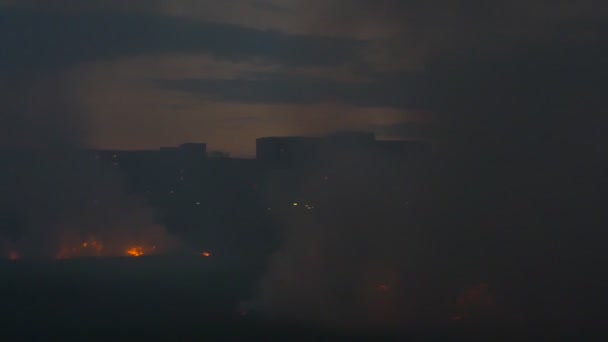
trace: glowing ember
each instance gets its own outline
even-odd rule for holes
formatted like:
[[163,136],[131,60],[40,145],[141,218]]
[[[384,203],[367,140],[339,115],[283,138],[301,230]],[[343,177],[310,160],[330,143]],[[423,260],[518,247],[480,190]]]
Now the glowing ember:
[[92,238],[85,240],[77,240],[71,243],[64,242],[58,252],[56,256],[57,259],[67,259],[89,257],[111,257],[124,256],[139,257],[145,255],[154,254],[157,250],[157,245],[151,245],[149,246],[133,242],[128,245],[114,243],[110,240],[107,245],[98,240]]
[[209,252],[205,252],[207,251],[201,253],[201,255],[205,257],[210,257],[211,255],[211,253]]
[[128,249],[127,248],[126,254],[129,256],[135,257],[139,257],[144,255],[144,252],[142,247],[132,247]]
[[9,259],[12,261],[16,261],[16,260],[20,259],[20,257],[19,253],[15,251],[11,251],[9,255]]

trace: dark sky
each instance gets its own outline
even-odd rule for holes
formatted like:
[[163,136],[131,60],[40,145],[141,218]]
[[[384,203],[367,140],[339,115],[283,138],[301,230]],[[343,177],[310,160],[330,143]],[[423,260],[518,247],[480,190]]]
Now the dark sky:
[[153,148],[190,141],[208,142],[212,150],[223,150],[242,157],[254,154],[254,139],[261,136],[319,134],[341,129],[374,130],[381,138],[410,137],[451,137],[458,134],[533,135],[550,128],[562,136],[592,137],[603,121],[606,71],[605,67],[608,7],[602,1],[522,0],[501,1],[407,0],[92,0],[0,0],[0,79],[5,85],[26,77],[36,85],[32,91],[45,93],[60,84],[64,96],[86,129],[87,143],[104,148]]

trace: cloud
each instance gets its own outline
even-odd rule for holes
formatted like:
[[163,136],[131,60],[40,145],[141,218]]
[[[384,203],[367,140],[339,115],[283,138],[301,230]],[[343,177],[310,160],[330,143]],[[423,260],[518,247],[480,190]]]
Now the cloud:
[[69,0],[56,0],[52,1],[38,0],[0,0],[0,6],[4,6],[14,8],[21,8],[41,10],[68,13],[81,13],[90,11],[109,10],[138,12],[143,11],[151,11],[162,7],[163,0],[126,0],[122,1],[102,0],[91,0],[87,1]]
[[228,79],[200,79],[160,80],[156,81],[162,88],[179,91],[192,92],[219,101],[241,103],[290,104],[341,103],[354,106],[367,107],[381,107],[414,109],[426,106],[421,80],[419,76],[414,74],[395,76],[383,75],[375,81],[366,82],[338,81],[325,78],[307,77],[291,77],[278,73],[256,73],[253,78]]
[[522,43],[537,44],[554,43],[568,35],[572,39],[584,39],[595,34],[595,28],[608,18],[608,6],[595,0],[575,1],[516,0],[506,1],[491,1],[475,0],[461,1],[441,0],[419,1],[383,0],[335,0],[331,1],[313,1],[308,4],[316,15],[303,18],[309,27],[328,35],[349,36],[370,41],[373,48],[366,50],[365,60],[377,67],[387,70],[405,70],[424,67],[430,58],[468,54],[476,54],[489,51],[507,53],[509,49]]
[[292,66],[314,65],[333,66],[348,63],[364,43],[356,40],[314,36],[294,35],[273,31],[258,30],[225,24],[198,22],[168,17],[141,14],[101,12],[72,15],[62,13],[6,8],[0,14],[0,39],[3,45],[0,57],[0,67],[5,71],[13,71],[31,68],[58,68],[84,62],[99,60],[109,60],[127,56],[178,53],[205,53],[215,58],[236,62],[243,61],[254,61]]
[[[309,131],[305,117],[316,116],[302,106],[322,111],[324,116],[340,116],[340,122],[348,126],[346,109],[373,113],[381,107],[406,113],[419,108],[440,113],[442,124],[454,128],[443,132],[467,132],[487,119],[496,128],[506,122],[512,126],[534,102],[554,96],[560,99],[559,103],[573,102],[573,94],[597,94],[600,87],[589,86],[593,77],[601,81],[601,71],[578,73],[576,65],[598,68],[597,57],[585,61],[584,54],[603,37],[600,18],[606,14],[603,8],[590,6],[590,1],[572,3],[536,1],[524,6],[522,1],[496,2],[491,7],[478,1],[464,2],[356,1],[264,1],[285,7],[286,12],[262,15],[253,1],[212,2],[208,1],[103,1],[81,2],[64,0],[55,2],[25,1],[18,3],[30,9],[5,9],[0,15],[0,36],[5,47],[0,52],[0,71],[5,73],[42,68],[51,69],[88,62],[74,73],[82,73],[70,80],[74,98],[104,130],[117,129],[126,119],[153,127],[152,120],[159,120],[166,126],[188,127],[186,136],[198,136],[191,124],[224,125],[219,117],[233,115],[233,108],[239,107],[239,115],[247,114],[246,105],[253,105],[258,116],[267,108],[286,108],[304,118],[287,115],[293,123],[270,124],[271,128],[258,127],[258,133],[278,132],[287,127],[283,134]],[[177,134],[151,127],[144,143],[156,146],[163,141],[175,141]],[[544,107],[536,125],[552,118]],[[160,80],[161,88],[151,89],[148,79]],[[550,66],[555,60],[562,64],[551,71]],[[538,51],[528,57],[530,46]],[[570,60],[560,57],[566,50]],[[305,125],[305,129],[294,129],[294,125]],[[32,10],[52,7],[52,11]],[[320,130],[319,118],[313,126]],[[120,143],[99,139],[116,146]],[[338,114],[330,112],[339,106]],[[506,127],[501,134],[510,134]]]

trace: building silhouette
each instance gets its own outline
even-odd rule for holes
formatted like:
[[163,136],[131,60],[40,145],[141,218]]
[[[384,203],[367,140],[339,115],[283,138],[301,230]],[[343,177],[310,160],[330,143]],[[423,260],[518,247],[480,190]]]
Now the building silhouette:
[[[99,168],[94,172],[116,172],[127,192],[144,197],[155,213],[158,221],[167,227],[169,231],[186,238],[187,242],[207,248],[220,248],[244,255],[266,254],[277,244],[276,227],[289,218],[300,217],[304,220],[311,215],[317,215],[318,221],[339,222],[346,220],[335,215],[348,206],[342,199],[358,196],[356,191],[375,191],[383,201],[356,206],[363,208],[401,206],[412,198],[413,172],[401,172],[404,165],[417,164],[420,156],[431,151],[427,144],[418,142],[377,140],[373,133],[357,132],[340,132],[324,137],[265,137],[256,140],[256,159],[231,158],[224,154],[213,154],[209,157],[205,143],[188,143],[173,147],[165,147],[154,150],[90,150],[73,152]],[[51,161],[52,157],[45,151],[36,151],[9,149],[0,153],[10,166],[12,160],[27,159],[29,154],[38,154]],[[4,234],[12,235],[14,210],[8,207],[3,209],[3,216],[8,219],[1,221]],[[7,169],[1,175],[8,185],[15,176]],[[402,179],[407,179],[408,192],[401,191]],[[365,198],[377,198],[368,193]],[[388,171],[397,176],[387,176]]]
[[256,140],[256,159],[260,162],[270,164],[301,164],[309,162],[314,162],[324,157],[335,158],[348,157],[354,157],[358,154],[362,155],[378,154],[388,157],[406,159],[418,159],[431,154],[431,145],[424,142],[416,141],[386,140],[377,140],[374,133],[342,131],[323,137],[272,137],[260,138]]

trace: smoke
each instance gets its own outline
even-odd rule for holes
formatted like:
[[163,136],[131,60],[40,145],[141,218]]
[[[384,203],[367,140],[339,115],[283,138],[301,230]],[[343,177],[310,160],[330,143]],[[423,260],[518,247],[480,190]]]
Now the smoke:
[[95,255],[104,256],[125,255],[125,250],[132,246],[140,246],[150,252],[161,252],[175,246],[177,241],[155,222],[153,213],[143,199],[126,193],[123,189],[122,176],[117,168],[102,163],[85,151],[88,128],[79,115],[70,97],[69,85],[62,81],[61,75],[48,72],[37,72],[30,75],[15,75],[10,79],[3,79],[0,117],[2,157],[4,165],[0,182],[0,205],[2,216],[0,227],[2,253],[8,255],[17,252],[23,258],[47,258]]
[[[272,207],[299,203],[278,220],[283,229],[283,245],[270,261],[269,269],[259,286],[256,298],[243,305],[273,318],[305,321],[343,330],[380,330],[406,328],[422,323],[447,322],[459,308],[451,306],[464,288],[481,284],[491,292],[498,291],[496,306],[502,316],[493,323],[510,324],[517,315],[532,322],[573,323],[572,312],[584,312],[589,322],[600,322],[606,295],[595,289],[606,279],[596,272],[606,264],[606,254],[599,240],[604,242],[606,215],[600,204],[606,193],[606,181],[600,170],[606,170],[605,131],[606,50],[600,42],[606,27],[591,20],[587,26],[575,20],[561,20],[562,14],[545,17],[554,27],[570,27],[573,36],[537,31],[534,37],[523,37],[518,29],[509,33],[509,41],[501,41],[497,30],[484,30],[488,23],[475,23],[476,30],[491,37],[467,37],[471,42],[456,39],[451,42],[473,50],[426,40],[435,49],[427,49],[424,76],[430,86],[425,90],[433,100],[429,108],[437,117],[440,131],[438,151],[430,170],[410,173],[409,168],[351,146],[318,163],[318,167],[274,174],[268,192]],[[316,207],[311,211],[301,207],[310,202]],[[394,39],[406,41],[400,31]],[[588,40],[580,33],[587,30]],[[421,31],[434,31],[425,26]]]
[[417,222],[421,217],[415,214],[418,208],[423,208],[425,179],[421,163],[395,159],[354,143],[326,150],[320,161],[309,161],[290,171],[276,170],[268,176],[266,195],[278,226],[282,228],[282,246],[270,259],[268,271],[260,281],[255,297],[249,302],[243,303],[244,309],[256,311],[269,318],[314,324],[330,329],[352,332],[388,331],[408,327],[419,322],[433,319],[432,315],[440,316],[442,308],[434,305],[422,285],[422,278],[429,277],[435,255],[431,240]]

